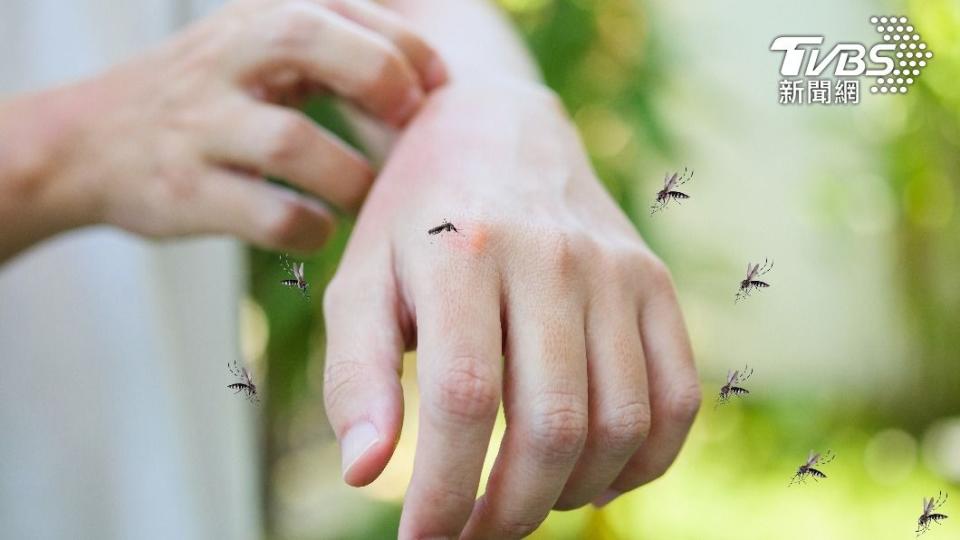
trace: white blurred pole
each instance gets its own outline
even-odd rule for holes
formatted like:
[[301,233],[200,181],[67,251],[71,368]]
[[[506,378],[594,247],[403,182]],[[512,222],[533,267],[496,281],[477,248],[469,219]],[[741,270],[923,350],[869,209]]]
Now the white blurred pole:
[[[0,538],[168,539],[253,538],[261,536],[253,424],[255,409],[224,388],[232,381],[225,364],[240,354],[237,332],[238,300],[244,286],[242,249],[227,240],[198,240],[157,246],[109,229],[77,231],[49,241],[0,268]],[[91,74],[160,40],[183,22],[177,18],[204,10],[181,0],[118,2],[103,0],[15,0],[0,3],[0,95],[40,87]]]

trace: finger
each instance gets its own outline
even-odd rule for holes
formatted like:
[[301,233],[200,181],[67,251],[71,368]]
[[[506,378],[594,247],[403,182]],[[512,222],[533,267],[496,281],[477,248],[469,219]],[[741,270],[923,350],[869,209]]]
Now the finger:
[[423,276],[415,292],[418,335],[418,378],[422,397],[419,429],[413,476],[406,496],[400,531],[404,538],[458,537],[473,508],[484,459],[500,402],[501,386],[501,340],[499,280],[492,270],[476,257],[453,255],[434,267],[435,276]]
[[343,477],[349,485],[360,486],[373,481],[382,472],[394,450],[401,429],[403,412],[403,396],[399,378],[404,341],[396,315],[399,303],[388,254],[371,254],[360,270],[355,270],[349,275],[338,273],[327,287],[323,302],[327,342],[324,385],[324,395],[326,412],[340,445]]
[[637,451],[650,429],[650,406],[647,393],[646,368],[634,304],[623,302],[623,296],[613,297],[618,292],[615,288],[607,287],[593,303],[587,313],[586,334],[589,408],[588,437],[582,454],[555,507],[559,509],[574,509],[588,503],[605,491],[618,475],[631,456]]
[[546,517],[556,502],[583,447],[587,432],[587,391],[583,307],[569,293],[559,290],[534,292],[535,299],[516,299],[508,309],[507,381],[504,402],[507,419],[507,429],[485,493],[476,504],[465,533],[468,538],[519,538],[530,534]]
[[249,98],[240,98],[231,105],[225,106],[205,138],[206,152],[210,159],[265,175],[282,178],[344,210],[354,211],[358,209],[371,185],[373,177],[372,169],[360,155],[299,112],[279,106],[261,103]]
[[372,3],[352,0],[319,0],[331,9],[345,17],[386,37],[403,53],[417,72],[422,83],[427,91],[444,84],[447,80],[447,73],[444,63],[434,49],[429,45],[397,15]]
[[183,228],[192,232],[226,234],[241,238],[266,249],[300,251],[305,252],[317,249],[323,245],[333,228],[333,216],[323,205],[286,189],[266,183],[262,179],[225,171],[210,172],[200,181],[194,183],[189,194],[182,193],[171,209],[173,219]]
[[645,302],[640,317],[640,328],[650,384],[652,422],[650,432],[645,442],[629,461],[608,492],[595,502],[602,505],[621,493],[649,482],[661,476],[673,462],[684,442],[700,405],[702,398],[690,344],[671,280],[665,268],[652,272],[652,293]]
[[286,68],[262,77],[248,88],[248,93],[258,100],[294,108],[301,108],[308,97],[322,95],[328,93],[325,87],[302,77],[299,71],[292,68]]
[[424,96],[416,73],[405,56],[390,41],[373,31],[323,8],[307,3],[287,3],[265,16],[252,35],[240,42],[236,65],[231,67],[243,77],[255,79],[272,71],[294,68],[302,72],[305,78],[330,88],[336,93],[357,103],[375,116],[395,126],[403,125],[421,104]]

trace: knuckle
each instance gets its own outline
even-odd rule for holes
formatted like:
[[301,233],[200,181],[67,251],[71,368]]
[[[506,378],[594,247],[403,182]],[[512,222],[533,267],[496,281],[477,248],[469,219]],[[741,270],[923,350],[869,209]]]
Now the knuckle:
[[491,419],[496,416],[500,400],[500,386],[499,381],[492,367],[472,356],[464,356],[455,359],[437,381],[433,407],[443,418],[455,421],[479,422]]
[[391,39],[398,49],[405,52],[412,60],[426,63],[432,59],[439,59],[427,43],[420,38],[417,34],[404,27],[399,27],[392,32]]
[[572,395],[560,394],[555,395],[544,404],[537,407],[532,416],[533,425],[529,429],[530,445],[546,463],[565,462],[577,459],[585,443],[588,429],[586,412],[583,406],[578,404]]
[[[475,498],[472,490],[455,487],[448,483],[441,482],[420,491],[416,495],[419,505],[424,508],[440,508],[455,509],[459,512],[467,512],[475,505]],[[415,538],[458,538],[461,527],[450,523],[438,523],[433,520],[429,523],[421,519],[419,523],[413,523],[413,529],[411,536]]]
[[184,107],[182,103],[170,103],[173,114],[168,114],[162,121],[166,127],[179,134],[202,133],[210,127],[210,116],[209,112],[195,107]]
[[268,35],[268,46],[280,51],[292,51],[304,49],[314,38],[318,30],[318,22],[315,16],[308,7],[298,2],[286,2],[279,7]]
[[[369,96],[383,94],[385,89],[394,88],[408,79],[405,68],[405,60],[399,51],[394,45],[382,38],[378,38],[378,59],[375,68],[371,70],[369,77],[362,81],[360,91]],[[403,96],[403,92],[397,95]]]
[[336,411],[341,409],[344,403],[356,394],[356,389],[362,387],[369,379],[369,374],[366,366],[355,360],[343,358],[328,358],[324,370],[324,399],[327,411]]
[[166,167],[161,173],[161,179],[159,183],[160,192],[160,199],[171,204],[178,204],[188,202],[196,197],[199,189],[199,185],[195,176],[190,170],[180,167]]
[[393,42],[400,51],[408,51],[417,56],[424,58],[429,58],[432,54],[430,49],[425,42],[412,32],[404,28],[400,28],[393,31],[391,38]]
[[631,453],[638,448],[647,437],[651,426],[651,415],[648,403],[638,400],[632,400],[617,406],[604,416],[598,420],[596,430],[598,440],[604,447],[615,453]]
[[571,265],[575,261],[576,257],[573,238],[570,235],[561,233],[553,235],[548,241],[547,246],[548,250],[547,255],[547,261],[553,268],[563,269]]
[[655,287],[662,288],[673,288],[671,273],[665,263],[659,258],[651,254],[644,257],[644,272],[648,279]]
[[500,532],[500,537],[510,539],[517,539],[526,537],[532,534],[540,525],[543,519],[532,521],[528,519],[520,518],[505,518],[498,528]]
[[579,267],[579,262],[584,244],[572,235],[565,233],[556,233],[544,240],[544,260],[548,273],[557,279],[564,280],[571,279]]
[[673,389],[667,397],[665,403],[665,413],[670,422],[691,423],[699,411],[702,401],[702,392],[699,382],[694,378]]
[[266,159],[268,166],[282,164],[299,157],[308,150],[316,129],[311,120],[299,114],[290,114],[280,121],[267,146]]

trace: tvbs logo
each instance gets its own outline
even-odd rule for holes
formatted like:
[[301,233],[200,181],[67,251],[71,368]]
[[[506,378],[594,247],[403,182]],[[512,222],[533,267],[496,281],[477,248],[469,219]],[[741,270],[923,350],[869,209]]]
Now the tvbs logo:
[[[873,68],[868,67],[867,60],[868,51],[862,43],[837,43],[821,60],[819,47],[824,41],[824,36],[779,36],[773,42],[770,50],[783,52],[784,56],[780,70],[781,75],[788,77],[797,77],[802,69],[805,76],[821,76],[829,65],[835,64],[832,75],[837,77],[884,76],[892,73],[895,68],[894,59],[881,53],[896,51],[896,44],[879,43],[869,48],[869,60]],[[800,47],[816,46],[808,50]]]
[[[837,82],[837,96],[844,95],[844,103],[859,103],[859,77],[876,77],[870,88],[871,93],[906,93],[909,86],[915,83],[922,70],[933,55],[905,16],[874,16],[869,19],[883,39],[869,46],[858,42],[840,42],[825,50],[824,46],[824,36],[814,35],[779,36],[773,40],[769,50],[783,54],[780,70],[781,103],[803,103],[803,96],[786,95],[789,91],[827,89],[831,87],[831,78]],[[815,102],[811,97],[806,103]],[[818,97],[822,98],[823,94],[819,92]]]

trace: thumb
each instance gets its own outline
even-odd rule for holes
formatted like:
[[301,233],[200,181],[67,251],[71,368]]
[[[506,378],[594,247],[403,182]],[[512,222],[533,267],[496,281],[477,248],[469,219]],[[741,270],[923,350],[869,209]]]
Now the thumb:
[[375,279],[360,279],[355,275],[346,276],[339,272],[325,291],[323,304],[326,324],[327,347],[324,383],[324,396],[327,414],[340,445],[343,479],[350,485],[361,486],[372,482],[383,470],[393,452],[400,433],[403,413],[403,398],[399,375],[404,344],[397,317],[397,296],[391,278],[379,276]]

